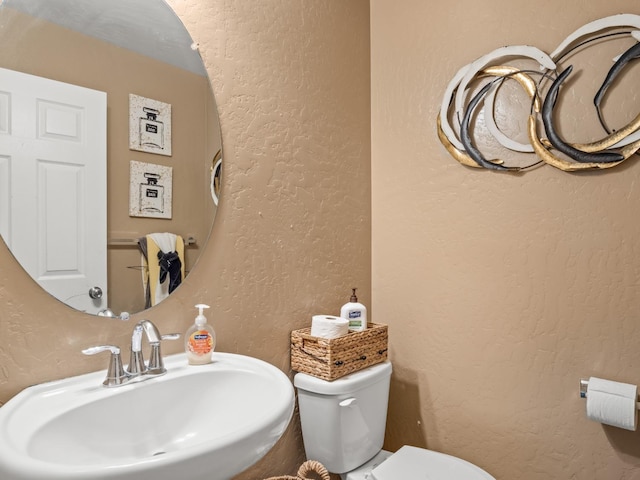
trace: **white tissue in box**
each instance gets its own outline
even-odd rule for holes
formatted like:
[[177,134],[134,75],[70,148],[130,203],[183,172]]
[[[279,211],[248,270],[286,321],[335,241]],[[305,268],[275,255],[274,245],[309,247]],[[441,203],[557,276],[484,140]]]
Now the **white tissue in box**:
[[347,334],[348,332],[349,320],[339,317],[328,315],[315,315],[312,317],[311,336],[326,338],[336,338]]

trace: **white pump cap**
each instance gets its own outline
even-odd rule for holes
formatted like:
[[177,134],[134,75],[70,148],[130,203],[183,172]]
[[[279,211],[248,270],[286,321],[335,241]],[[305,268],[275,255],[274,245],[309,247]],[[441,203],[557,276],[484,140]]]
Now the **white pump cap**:
[[199,309],[199,313],[195,320],[195,323],[200,326],[205,324],[207,323],[207,319],[203,314],[203,310],[206,308],[210,308],[208,305],[204,304],[198,304],[194,306],[198,309]]

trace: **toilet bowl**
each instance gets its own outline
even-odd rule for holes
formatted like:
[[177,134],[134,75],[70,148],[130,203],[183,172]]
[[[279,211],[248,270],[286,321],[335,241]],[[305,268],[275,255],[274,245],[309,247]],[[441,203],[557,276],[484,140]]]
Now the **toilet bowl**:
[[382,450],[385,428],[392,364],[386,361],[329,382],[303,373],[295,374],[294,385],[297,389],[299,409],[306,457],[321,462],[331,473],[340,474],[343,480],[393,480],[406,479],[453,480],[496,480],[491,475],[471,463],[453,456],[412,446],[404,446],[394,453]]

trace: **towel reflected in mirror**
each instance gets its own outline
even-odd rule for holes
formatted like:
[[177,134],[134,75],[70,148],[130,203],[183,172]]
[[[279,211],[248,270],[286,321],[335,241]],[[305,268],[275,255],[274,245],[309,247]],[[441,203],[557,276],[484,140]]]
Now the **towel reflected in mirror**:
[[[137,240],[141,253],[143,291],[145,295],[145,308],[157,305],[180,285],[185,276],[184,247],[184,239],[179,235],[165,232],[149,234]],[[158,259],[154,261],[149,259]]]

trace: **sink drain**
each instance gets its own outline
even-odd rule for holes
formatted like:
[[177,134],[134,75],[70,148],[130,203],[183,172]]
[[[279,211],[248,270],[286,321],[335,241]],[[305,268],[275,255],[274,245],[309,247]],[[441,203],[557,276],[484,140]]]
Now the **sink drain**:
[[167,452],[161,451],[155,453],[151,456],[157,456],[165,454]]

